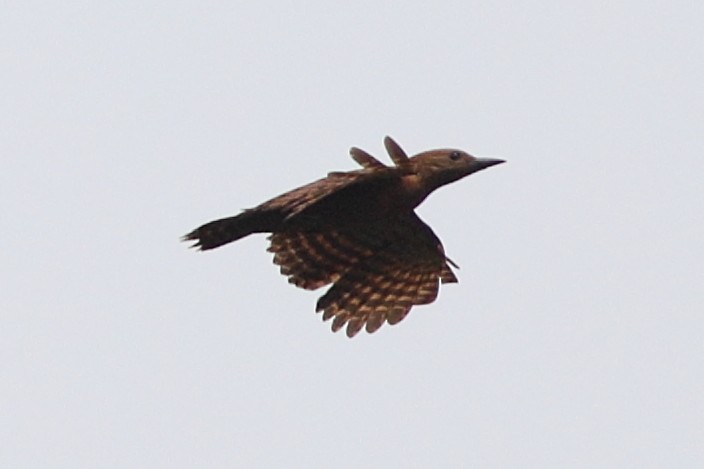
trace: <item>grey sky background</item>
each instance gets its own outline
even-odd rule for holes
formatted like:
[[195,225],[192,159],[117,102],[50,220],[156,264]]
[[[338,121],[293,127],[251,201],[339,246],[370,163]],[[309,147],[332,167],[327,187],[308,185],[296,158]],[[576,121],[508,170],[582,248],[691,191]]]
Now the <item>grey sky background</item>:
[[[703,4],[699,2],[357,2],[5,2],[0,9],[0,129],[2,229],[0,233],[0,467],[695,467],[704,464],[703,242],[704,104]],[[437,191],[418,211],[461,267],[459,285],[445,285],[435,304],[415,308],[401,324],[348,340],[313,313],[318,293],[295,289],[273,267],[264,236],[254,236],[208,254],[190,251],[177,238],[205,221],[232,214],[335,170],[353,169],[347,150],[355,144],[382,158],[382,137],[391,134],[410,154],[436,147],[459,147],[476,155],[504,157],[509,162]]]

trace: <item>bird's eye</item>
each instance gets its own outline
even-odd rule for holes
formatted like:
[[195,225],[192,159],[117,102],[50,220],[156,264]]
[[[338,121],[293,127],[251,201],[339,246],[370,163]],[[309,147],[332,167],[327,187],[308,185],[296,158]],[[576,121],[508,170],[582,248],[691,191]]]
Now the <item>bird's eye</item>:
[[456,161],[460,159],[461,157],[461,156],[460,152],[456,151],[454,151],[450,153],[449,157],[452,161]]

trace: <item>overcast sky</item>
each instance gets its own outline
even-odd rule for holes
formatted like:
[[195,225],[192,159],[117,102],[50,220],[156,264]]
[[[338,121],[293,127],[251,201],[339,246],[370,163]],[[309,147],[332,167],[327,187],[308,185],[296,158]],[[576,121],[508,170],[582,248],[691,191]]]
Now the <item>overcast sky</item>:
[[[0,10],[0,202],[2,225],[0,232],[0,467],[210,467],[692,467],[704,465],[704,59],[702,2],[236,2],[126,2],[4,2]],[[414,308],[403,323],[349,340],[313,312],[321,293],[295,289],[277,272],[262,234],[204,254],[190,250],[178,237],[205,222],[235,213],[334,170],[354,169],[347,149],[356,145],[384,159],[382,138],[390,134],[411,154],[436,147],[452,147],[509,161],[437,191],[418,210],[443,241],[448,255],[460,265],[459,284],[444,285],[435,304]]]

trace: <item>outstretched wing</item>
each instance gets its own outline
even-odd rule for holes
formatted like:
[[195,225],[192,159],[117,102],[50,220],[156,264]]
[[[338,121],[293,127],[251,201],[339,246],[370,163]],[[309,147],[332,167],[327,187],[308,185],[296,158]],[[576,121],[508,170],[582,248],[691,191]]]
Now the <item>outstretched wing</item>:
[[343,229],[330,228],[319,231],[303,231],[279,232],[272,235],[270,251],[275,253],[274,262],[281,266],[281,272],[289,277],[290,282],[302,288],[315,289],[330,283],[334,285],[318,300],[317,311],[322,311],[324,321],[333,318],[332,328],[335,332],[347,324],[347,335],[352,338],[364,325],[369,333],[374,332],[385,322],[396,324],[406,316],[413,305],[426,304],[436,300],[439,283],[457,282],[449,265],[440,242],[431,229],[414,214],[414,212],[394,219]]
[[338,280],[342,274],[354,267],[362,260],[372,256],[383,245],[384,240],[370,236],[368,232],[348,232],[329,227],[322,231],[290,231],[273,233],[269,238],[271,242],[268,251],[274,253],[274,263],[280,266],[281,273],[289,277],[289,282],[301,288],[313,290]]

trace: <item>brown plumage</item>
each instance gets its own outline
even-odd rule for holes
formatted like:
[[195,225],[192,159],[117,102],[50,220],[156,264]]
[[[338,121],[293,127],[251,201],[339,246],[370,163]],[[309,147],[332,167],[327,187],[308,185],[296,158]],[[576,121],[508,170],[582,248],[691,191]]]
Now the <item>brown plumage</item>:
[[504,162],[498,159],[476,158],[460,150],[446,149],[427,151],[409,158],[396,142],[386,136],[384,144],[395,166],[389,167],[362,150],[352,147],[350,154],[364,169],[329,173],[327,177],[288,192],[235,216],[210,222],[185,235],[183,239],[195,241],[194,247],[204,250],[212,249],[254,233],[271,233],[269,251],[274,254],[274,261],[293,285],[312,290],[331,283],[332,287],[318,300],[316,310],[323,313],[323,320],[333,319],[332,328],[334,332],[347,325],[346,334],[352,338],[363,326],[371,334],[385,322],[396,324],[406,316],[413,305],[427,304],[435,301],[440,283],[458,282],[449,265],[457,266],[446,256],[441,242],[433,232],[413,211],[434,189],[480,170]]

